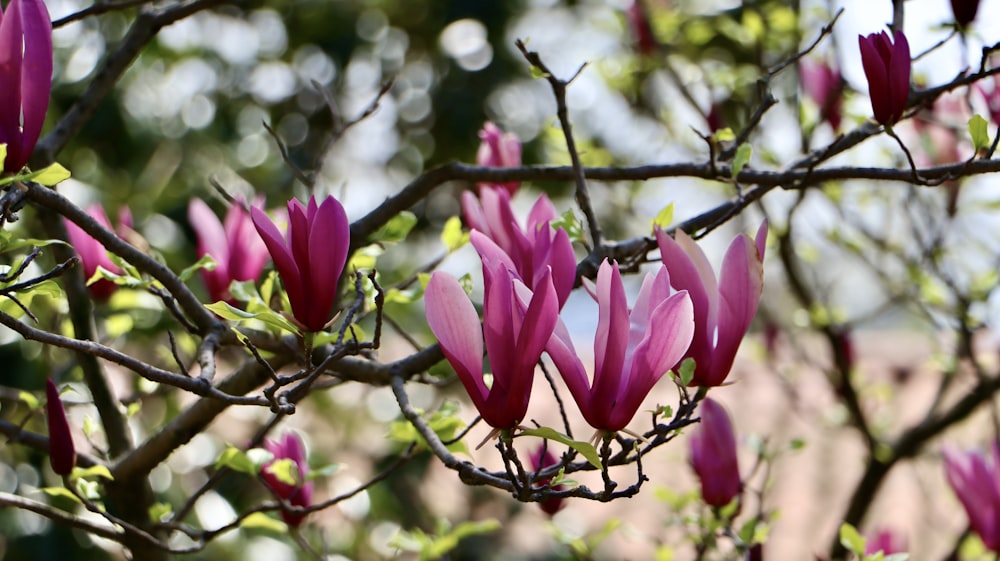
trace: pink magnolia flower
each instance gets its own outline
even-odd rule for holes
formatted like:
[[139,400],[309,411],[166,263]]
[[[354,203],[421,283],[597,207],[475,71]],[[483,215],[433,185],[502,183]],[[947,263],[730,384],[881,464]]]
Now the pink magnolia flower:
[[688,291],[694,308],[695,332],[691,345],[684,357],[695,359],[696,367],[691,386],[717,386],[722,384],[728,375],[740,344],[757,310],[763,286],[763,261],[767,232],[766,222],[759,227],[755,240],[744,234],[738,235],[730,245],[724,258],[718,282],[704,253],[687,234],[678,229],[675,240],[659,229],[655,231],[663,263],[670,272],[670,282],[674,289]]
[[[533,287],[545,273],[547,267],[551,268],[552,281],[559,299],[559,308],[564,305],[576,282],[576,258],[568,234],[561,228],[554,230],[548,224],[557,217],[555,208],[546,195],[542,194],[529,212],[527,227],[522,229],[514,215],[508,192],[498,189],[480,189],[480,199],[467,191],[462,194],[462,207],[468,225],[496,244],[506,256],[508,265],[528,286]],[[471,243],[479,249],[477,238],[473,235]]]
[[[558,464],[558,460],[545,445],[540,445],[529,455],[530,463],[534,471],[540,471]],[[557,513],[564,506],[564,502],[562,498],[549,498],[538,503],[543,512],[551,516]],[[535,480],[535,487],[540,489],[546,487],[552,479],[550,478]],[[562,491],[565,487],[561,484],[552,487],[552,491]]]
[[890,125],[896,122],[902,115],[907,106],[910,86],[911,64],[910,51],[907,39],[901,31],[896,31],[892,40],[885,31],[864,36],[859,35],[859,44],[864,71],[869,85],[869,92],[875,120],[883,125]]
[[629,27],[634,40],[635,48],[640,54],[649,55],[656,52],[658,45],[649,22],[642,0],[634,0],[627,9],[626,16]]
[[[500,259],[492,258],[488,252],[483,258],[483,271],[485,288],[482,328],[477,312],[457,281],[445,272],[434,272],[426,288],[425,303],[427,320],[443,351],[484,420],[496,429],[516,428],[525,416],[534,376],[535,367],[558,319],[558,304],[549,271],[545,272],[532,293]],[[483,344],[484,338],[493,376],[492,386],[487,388],[483,371]]]
[[[278,440],[265,439],[264,446],[275,458],[261,467],[260,475],[264,482],[276,496],[294,506],[299,507],[307,507],[311,505],[313,489],[313,483],[307,480],[309,469],[306,459],[305,447],[301,439],[293,433],[285,433],[282,439]],[[285,459],[291,460],[298,470],[295,472],[296,480],[294,484],[283,481],[271,469],[275,462]],[[282,509],[281,514],[283,519],[289,526],[298,527],[306,517],[307,513],[297,513]]]
[[251,207],[251,219],[273,260],[289,299],[294,317],[309,332],[321,331],[329,319],[336,299],[339,279],[346,263],[350,239],[349,225],[345,211],[337,200],[329,196],[320,204],[311,196],[307,207],[295,198],[288,201],[288,225],[286,235],[282,236],[275,225],[260,208]]
[[[80,259],[86,281],[91,279],[99,267],[115,274],[124,273],[110,258],[105,247],[74,223],[68,220],[64,220],[70,242]],[[93,298],[100,301],[107,300],[118,287],[112,281],[102,278],[88,285],[88,290]],[[132,220],[131,213],[127,207],[122,207],[119,212],[119,225],[116,232],[121,238],[127,238],[131,232]],[[108,230],[112,229],[109,218],[100,204],[94,204],[86,207],[86,212],[96,221]]]
[[977,82],[976,87],[986,102],[991,121],[995,124],[1000,124],[1000,76],[994,75],[993,80],[993,88],[988,91]]
[[701,421],[691,434],[690,441],[691,464],[701,483],[702,498],[706,504],[717,507],[722,507],[728,504],[742,491],[736,449],[736,442],[731,422],[728,414],[724,408],[710,398],[706,398],[700,403]]
[[67,475],[71,473],[76,463],[76,452],[65,410],[60,398],[59,391],[52,380],[49,377],[46,381],[46,413],[49,435],[49,456],[50,464],[54,472],[59,475]]
[[695,328],[691,298],[683,291],[670,295],[669,272],[662,265],[655,277],[646,275],[633,308],[629,310],[618,265],[605,260],[599,268],[595,292],[599,308],[599,321],[594,341],[594,374],[592,383],[588,381],[587,371],[577,355],[565,325],[559,322],[547,347],[547,351],[560,372],[583,415],[590,425],[599,430],[613,432],[621,430],[631,421],[643,400],[658,380],[681,360],[691,341]]
[[820,118],[828,123],[835,132],[839,130],[842,120],[842,101],[843,79],[839,70],[828,64],[807,59],[803,59],[800,64],[800,78],[803,91],[816,103],[820,110]]
[[946,478],[965,509],[972,528],[990,551],[1000,552],[1000,448],[995,442],[988,455],[976,450],[964,453],[949,447],[943,449]]
[[884,528],[879,530],[869,537],[866,541],[865,555],[877,554],[880,550],[886,556],[896,553],[903,553],[907,551],[907,541],[903,535],[897,532]]
[[955,21],[958,27],[963,29],[969,26],[976,18],[979,7],[980,0],[950,0],[951,6]]
[[[517,136],[512,133],[506,133],[492,122],[485,122],[479,133],[481,143],[478,149],[476,161],[479,166],[504,168],[502,167],[520,167],[522,159],[522,145]],[[510,196],[518,190],[520,183],[516,181],[502,183],[481,183],[479,188],[494,188],[506,190]]]
[[[268,251],[262,239],[254,230],[250,216],[239,202],[229,206],[223,224],[205,202],[200,199],[193,199],[188,206],[188,218],[198,237],[197,256],[211,255],[217,266],[212,270],[202,269],[200,272],[212,302],[233,300],[228,288],[232,281],[256,281],[260,276],[268,257]],[[259,207],[263,204],[263,198],[258,198],[253,205]]]
[[53,67],[52,25],[45,3],[41,0],[11,0],[5,14],[0,14],[0,82],[4,85],[0,90],[0,142],[7,144],[7,157],[2,168],[7,172],[18,172],[26,164],[37,141],[45,119],[50,97]]

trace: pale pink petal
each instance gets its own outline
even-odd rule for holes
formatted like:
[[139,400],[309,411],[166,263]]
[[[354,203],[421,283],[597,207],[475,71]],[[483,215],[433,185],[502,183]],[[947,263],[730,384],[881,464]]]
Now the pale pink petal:
[[602,405],[610,409],[613,405],[612,396],[616,395],[624,368],[624,357],[627,349],[629,325],[629,316],[627,300],[617,263],[609,265],[606,259],[598,272],[598,290],[599,320],[597,333],[595,337],[595,358],[594,381],[592,393],[602,397]]
[[226,233],[218,218],[205,202],[200,199],[192,199],[189,205],[187,214],[188,219],[198,238],[198,255],[201,256],[206,254],[211,255],[224,272],[227,268],[229,257],[229,251]]
[[533,230],[547,226],[548,223],[556,219],[558,215],[554,206],[547,195],[543,194],[536,200],[529,213],[527,223],[529,237]]
[[720,279],[720,308],[717,343],[713,359],[710,385],[720,384],[728,374],[737,350],[757,310],[763,286],[763,265],[759,258],[757,247],[749,237],[741,234],[732,243],[724,258]]
[[483,338],[478,316],[475,309],[457,280],[445,273],[435,272],[428,283],[425,294],[425,312],[429,327],[439,341],[443,352],[455,370],[466,389],[478,407],[485,402],[488,391],[482,379],[483,351]]
[[484,213],[478,198],[471,191],[464,191],[461,196],[461,204],[466,223],[470,229],[478,230],[489,236],[491,235],[490,229]]

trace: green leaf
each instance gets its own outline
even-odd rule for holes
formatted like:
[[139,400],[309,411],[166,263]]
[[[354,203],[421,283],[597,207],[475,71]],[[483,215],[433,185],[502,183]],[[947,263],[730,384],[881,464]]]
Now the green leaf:
[[675,204],[672,202],[661,209],[657,215],[652,221],[653,228],[657,227],[666,228],[673,222]]
[[70,244],[62,240],[50,239],[22,238],[13,234],[8,231],[4,231],[0,233],[0,251],[6,252],[15,251],[26,248],[40,248],[55,244],[64,245],[70,247]]
[[385,294],[385,303],[391,303],[408,304],[418,300],[424,295],[424,286],[417,285],[405,290],[401,290],[396,288],[390,288]]
[[[447,401],[427,419],[428,427],[443,441],[452,441],[465,426],[464,422],[457,416],[458,404],[452,401]],[[403,419],[390,424],[388,437],[394,441],[405,444],[416,442],[422,447],[426,447],[426,442],[413,425],[407,420]],[[454,453],[462,453],[468,455],[468,449],[464,441],[459,440],[447,445],[447,449]]]
[[312,480],[324,478],[334,474],[340,470],[342,466],[341,464],[329,464],[315,469],[311,469],[307,475],[305,480]]
[[29,392],[21,390],[18,394],[18,400],[24,403],[30,410],[34,410],[38,408],[40,404],[38,398]]
[[447,248],[449,253],[456,251],[469,242],[469,233],[462,230],[462,226],[461,219],[457,216],[451,216],[446,222],[442,230],[441,236],[441,240]]
[[371,244],[357,250],[351,257],[345,269],[347,271],[373,269],[376,265],[378,257],[384,253],[384,248],[377,244]]
[[692,380],[695,372],[696,364],[693,358],[689,357],[682,362],[678,372],[678,376],[683,386],[688,386]]
[[865,538],[859,534],[855,527],[848,523],[845,523],[840,526],[839,535],[840,543],[847,549],[860,557],[864,555],[866,544]]
[[549,427],[542,427],[538,428],[523,430],[516,435],[519,436],[535,436],[561,443],[572,448],[581,454],[590,463],[596,468],[600,470],[602,466],[599,455],[595,447],[591,444],[587,442],[573,440],[570,438]]
[[299,333],[299,329],[282,315],[268,308],[264,307],[262,303],[259,307],[259,311],[253,312],[241,310],[223,301],[206,305],[206,307],[224,319],[232,321],[244,321],[256,319],[280,331],[285,331],[293,333]]
[[584,237],[583,226],[571,208],[555,220],[550,222],[550,226],[554,229],[563,228],[572,242],[584,242]]
[[976,152],[988,148],[990,143],[987,127],[987,121],[981,116],[977,114],[971,117],[968,122],[968,130],[974,145]]
[[252,462],[245,452],[230,445],[228,445],[215,462],[215,468],[218,469],[225,467],[235,471],[252,475],[256,475],[258,470],[257,466]]
[[81,468],[77,467],[72,470],[72,479],[86,479],[98,477],[104,478],[110,481],[115,480],[109,469],[103,465],[97,465],[87,468]]
[[275,461],[266,467],[265,471],[275,476],[280,482],[294,486],[300,484],[298,467],[292,459],[288,458],[283,458]]
[[735,134],[733,130],[729,127],[725,127],[716,131],[714,134],[716,140],[720,142],[727,142],[735,140]]
[[415,214],[409,211],[403,211],[392,218],[372,235],[372,240],[385,243],[394,243],[404,241],[417,222],[417,218]]
[[23,181],[32,181],[47,186],[53,186],[72,176],[71,173],[59,163],[54,163],[42,169],[25,175],[20,179]]
[[37,490],[43,492],[47,495],[54,497],[60,497],[67,498],[80,504],[81,500],[70,491],[64,487],[44,487]]
[[179,275],[180,280],[185,282],[191,278],[196,271],[203,269],[210,271],[215,269],[217,265],[216,261],[209,255],[207,254],[203,256],[196,262],[190,266],[182,270]]
[[910,553],[895,553],[885,557],[883,561],[908,561],[910,557]]
[[748,143],[744,143],[738,147],[732,163],[731,174],[733,179],[735,179],[750,160],[752,153],[752,146]]
[[435,534],[430,535],[418,528],[411,531],[403,530],[390,541],[390,547],[418,553],[420,561],[429,561],[441,558],[454,549],[465,538],[495,531],[500,528],[500,522],[494,519],[477,522],[462,522],[453,528],[445,521],[438,522]]
[[156,523],[162,522],[173,512],[171,503],[158,502],[149,508],[148,513],[150,520]]
[[262,512],[255,512],[240,521],[240,527],[243,528],[266,530],[282,534],[287,533],[288,527],[282,522],[269,516]]

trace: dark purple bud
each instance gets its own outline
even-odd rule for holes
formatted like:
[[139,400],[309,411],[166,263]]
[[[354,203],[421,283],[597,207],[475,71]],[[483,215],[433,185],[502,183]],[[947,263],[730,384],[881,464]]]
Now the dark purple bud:
[[71,473],[76,463],[76,453],[65,411],[59,396],[59,392],[52,379],[46,379],[46,414],[49,432],[50,464],[55,473],[61,475],[67,475]]

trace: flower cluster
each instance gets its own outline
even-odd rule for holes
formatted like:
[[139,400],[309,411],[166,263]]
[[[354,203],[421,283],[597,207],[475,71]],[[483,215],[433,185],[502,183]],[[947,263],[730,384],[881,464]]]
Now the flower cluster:
[[[229,207],[224,222],[220,222],[205,202],[199,199],[193,199],[188,208],[188,219],[198,238],[197,251],[199,257],[208,255],[216,262],[213,270],[202,269],[201,274],[211,301],[228,301],[232,304],[232,297],[229,291],[230,284],[234,281],[258,280],[267,260],[268,252],[261,238],[254,231],[250,216],[239,201]],[[263,203],[263,198],[259,197],[252,206],[259,208]]]
[[[465,192],[461,204],[471,230],[470,239],[481,258],[485,289],[481,318],[456,279],[442,272],[434,272],[425,290],[426,320],[484,421],[496,429],[515,430],[526,416],[535,368],[544,351],[550,356],[586,421],[602,435],[624,430],[658,380],[688,357],[695,360],[692,386],[718,386],[725,382],[740,343],[756,312],[762,290],[767,225],[762,223],[755,238],[740,234],[729,246],[718,281],[702,250],[681,230],[672,238],[657,228],[656,235],[663,263],[645,278],[633,306],[629,307],[618,263],[604,258],[595,285],[584,279],[598,306],[598,325],[594,340],[594,364],[592,370],[583,364],[558,313],[576,282],[575,254],[566,231],[549,227],[557,212],[544,194],[533,205],[525,228],[520,227],[511,204],[511,191],[501,186],[480,186],[478,197]],[[741,491],[732,427],[723,409],[708,399],[704,403],[702,430],[692,440],[692,464],[702,478],[706,502],[718,507],[728,503]],[[484,370],[484,349],[492,372],[491,386]]]

